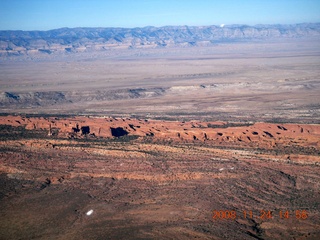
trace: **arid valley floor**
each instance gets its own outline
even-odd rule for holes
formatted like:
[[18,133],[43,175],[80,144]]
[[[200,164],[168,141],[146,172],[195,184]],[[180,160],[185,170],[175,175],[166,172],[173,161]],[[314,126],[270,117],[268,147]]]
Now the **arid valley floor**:
[[62,56],[32,56],[22,60],[14,57],[0,63],[0,217],[0,239],[320,239],[320,45],[318,41],[297,41],[218,44],[212,47],[130,50],[90,53],[66,54]]

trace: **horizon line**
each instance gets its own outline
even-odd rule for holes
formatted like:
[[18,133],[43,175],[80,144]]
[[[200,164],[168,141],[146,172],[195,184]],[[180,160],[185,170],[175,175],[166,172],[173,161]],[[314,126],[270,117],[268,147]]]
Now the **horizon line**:
[[44,32],[57,30],[66,29],[117,29],[136,29],[151,28],[155,28],[176,27],[209,27],[213,26],[222,28],[226,28],[232,26],[246,26],[251,27],[262,26],[275,26],[279,25],[286,26],[290,26],[306,24],[320,24],[320,22],[299,22],[301,23],[285,24],[281,23],[267,24],[261,23],[252,25],[248,24],[240,24],[242,23],[236,24],[238,23],[230,24],[226,24],[222,23],[218,25],[214,24],[210,25],[170,25],[156,26],[148,25],[141,27],[80,27],[82,26],[74,27],[63,27],[55,28],[44,30],[30,30],[12,29],[0,30],[0,32],[7,31],[13,31],[32,32],[36,31],[40,32]]

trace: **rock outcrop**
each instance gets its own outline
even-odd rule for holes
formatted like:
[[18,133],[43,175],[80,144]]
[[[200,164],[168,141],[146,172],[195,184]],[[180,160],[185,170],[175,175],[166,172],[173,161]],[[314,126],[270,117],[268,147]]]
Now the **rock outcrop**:
[[63,138],[81,138],[85,137],[98,138],[117,138],[125,136],[132,136],[152,142],[158,142],[195,143],[206,143],[210,145],[229,146],[241,148],[254,148],[277,149],[285,152],[289,146],[292,153],[306,152],[315,154],[320,147],[320,126],[308,124],[287,124],[265,123],[239,123],[211,122],[191,121],[187,122],[133,119],[127,118],[99,117],[72,117],[68,118],[7,116],[2,116],[0,119],[0,125],[8,125],[18,127],[22,127],[28,130],[43,130],[51,132],[51,135],[56,135]]

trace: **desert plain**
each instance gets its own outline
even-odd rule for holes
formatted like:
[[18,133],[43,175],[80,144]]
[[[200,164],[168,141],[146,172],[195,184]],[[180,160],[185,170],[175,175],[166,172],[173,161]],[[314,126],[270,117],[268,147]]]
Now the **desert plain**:
[[29,56],[24,59],[12,57],[0,62],[0,131],[0,239],[320,239],[320,101],[320,45],[318,41],[300,40],[283,41],[263,41],[221,44],[209,47],[195,47],[164,49],[132,49],[59,55]]

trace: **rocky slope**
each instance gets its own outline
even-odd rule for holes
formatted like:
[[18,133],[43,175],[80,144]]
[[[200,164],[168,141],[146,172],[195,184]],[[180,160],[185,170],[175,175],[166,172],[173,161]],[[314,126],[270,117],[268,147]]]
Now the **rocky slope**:
[[193,121],[185,122],[122,118],[96,117],[75,117],[71,118],[39,117],[3,116],[0,119],[0,125],[6,125],[25,128],[26,130],[45,131],[48,136],[69,139],[110,139],[122,137],[126,137],[129,139],[134,139],[138,138],[142,141],[155,142],[198,143],[204,143],[216,146],[224,146],[240,148],[252,148],[275,149],[279,152],[286,153],[290,160],[290,154],[294,154],[293,159],[299,154],[318,155],[320,146],[320,126],[317,124],[283,124],[261,123],[241,123],[209,122]]
[[126,28],[65,28],[46,31],[0,31],[0,56],[43,54],[64,53],[89,51],[96,51],[114,49],[143,48],[151,48],[181,46],[208,46],[220,42],[226,42],[270,39],[293,38],[311,38],[320,36],[320,24],[274,25],[263,25],[249,26],[245,25],[209,26],[194,27],[190,26],[176,26],[154,27],[134,28],[130,29]]
[[[320,130],[319,125],[286,124],[205,122],[195,121],[188,122],[156,121],[147,119],[95,118],[79,117],[71,118],[7,116],[0,118],[0,220],[0,239],[185,239],[318,239],[320,223],[319,200],[319,168]],[[216,211],[228,212],[233,211],[234,215],[217,217]]]

